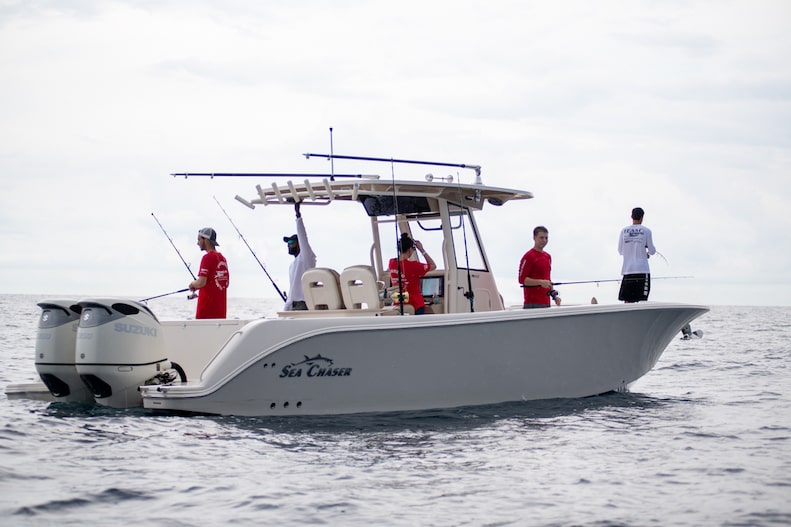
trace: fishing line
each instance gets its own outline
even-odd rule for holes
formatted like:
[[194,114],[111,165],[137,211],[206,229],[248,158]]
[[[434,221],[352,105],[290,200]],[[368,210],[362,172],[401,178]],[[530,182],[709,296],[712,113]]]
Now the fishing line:
[[234,222],[215,196],[213,196],[215,201],[227,218],[251,253],[274,287],[281,298],[285,302],[287,298],[285,294],[281,291],[253,250]]

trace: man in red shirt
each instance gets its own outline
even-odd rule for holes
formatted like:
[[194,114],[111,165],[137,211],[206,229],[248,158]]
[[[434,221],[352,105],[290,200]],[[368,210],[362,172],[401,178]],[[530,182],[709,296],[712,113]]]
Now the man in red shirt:
[[199,274],[197,278],[189,284],[189,290],[194,291],[201,288],[197,303],[196,319],[226,319],[227,297],[227,289],[229,285],[229,272],[227,262],[224,256],[215,249],[218,245],[216,231],[211,227],[199,229],[197,243],[201,250],[207,252],[201,259]]
[[519,281],[523,287],[524,299],[523,308],[541,308],[550,307],[550,295],[554,300],[556,305],[560,305],[561,300],[552,287],[551,277],[551,255],[543,250],[548,242],[548,229],[543,226],[537,226],[533,231],[534,247],[524,254],[520,262],[519,271]]
[[[436,268],[436,264],[424,249],[422,243],[417,240],[413,241],[407,233],[403,233],[399,242],[399,259],[394,258],[389,261],[388,269],[391,277],[391,286],[398,287],[400,282],[402,290],[406,292],[408,297],[407,303],[413,306],[416,315],[421,315],[425,313],[425,304],[420,287],[420,277]],[[420,252],[426,260],[425,264],[413,259],[416,249]]]

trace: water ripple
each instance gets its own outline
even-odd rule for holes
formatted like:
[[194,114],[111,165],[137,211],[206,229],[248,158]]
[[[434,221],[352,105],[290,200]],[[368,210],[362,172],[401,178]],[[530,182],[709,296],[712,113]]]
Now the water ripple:
[[[25,525],[143,524],[177,526],[228,524],[463,526],[469,525],[612,526],[785,525],[791,521],[788,491],[791,486],[791,323],[791,308],[716,307],[695,325],[706,333],[702,340],[672,342],[656,368],[624,393],[611,393],[586,399],[527,402],[448,410],[330,417],[255,418],[170,415],[138,409],[121,410],[92,405],[2,399],[0,405],[0,516]],[[13,323],[0,341],[0,387],[34,377],[30,335],[37,312],[19,299],[0,298],[0,312]]]

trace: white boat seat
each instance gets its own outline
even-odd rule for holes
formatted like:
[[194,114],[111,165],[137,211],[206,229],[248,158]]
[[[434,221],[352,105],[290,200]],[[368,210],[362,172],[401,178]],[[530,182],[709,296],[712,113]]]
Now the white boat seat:
[[340,289],[339,274],[335,270],[328,268],[313,268],[306,271],[303,275],[301,279],[306,303],[309,310],[335,310],[344,308],[343,298]]
[[383,304],[381,295],[374,271],[371,266],[363,265],[357,265],[346,268],[340,276],[341,291],[344,303],[348,309],[379,309]]

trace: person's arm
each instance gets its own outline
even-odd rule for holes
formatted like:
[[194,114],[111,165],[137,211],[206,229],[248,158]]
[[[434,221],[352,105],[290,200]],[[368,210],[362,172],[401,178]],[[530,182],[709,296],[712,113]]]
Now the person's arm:
[[199,289],[205,286],[207,282],[207,277],[209,274],[208,263],[207,257],[208,253],[201,258],[199,271],[198,276],[194,281],[189,284],[189,289],[194,292],[197,289]]
[[656,249],[653,243],[652,236],[652,232],[649,230],[647,230],[646,235],[646,246],[647,252],[649,256],[654,254],[656,253]]
[[203,287],[206,285],[207,279],[205,276],[199,276],[199,277],[189,284],[189,287],[190,291],[194,291]]
[[295,204],[296,218],[296,226],[298,241],[300,248],[300,255],[308,261],[310,267],[315,267],[316,256],[309,242],[306,230],[299,208],[299,203]]
[[522,286],[529,287],[540,287],[551,288],[552,284],[550,280],[538,279],[534,279],[528,276],[528,273],[532,272],[534,264],[534,259],[531,254],[531,252],[527,252],[521,259],[519,269],[519,278]]
[[526,287],[532,287],[536,286],[548,288],[552,289],[552,283],[550,280],[540,279],[534,279],[529,277],[525,277],[522,284]]
[[427,264],[430,266],[429,271],[436,269],[436,264],[432,258],[428,254],[424,249],[422,243],[416,239],[414,242],[415,246],[425,259]]

